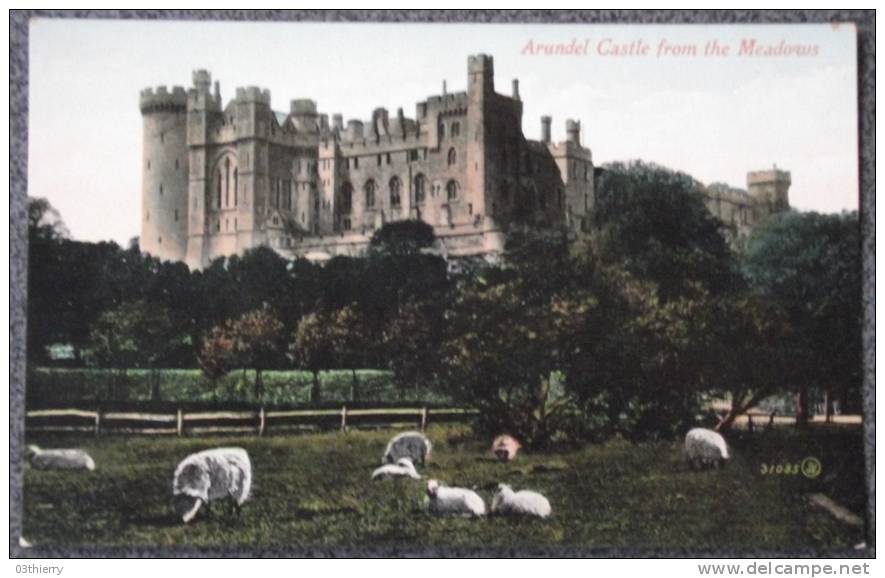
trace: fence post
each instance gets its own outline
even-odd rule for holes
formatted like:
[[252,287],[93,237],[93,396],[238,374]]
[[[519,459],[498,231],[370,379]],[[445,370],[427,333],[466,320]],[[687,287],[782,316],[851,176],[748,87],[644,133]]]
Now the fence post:
[[426,429],[428,417],[428,409],[425,405],[422,409],[421,414],[420,429],[423,433]]
[[346,405],[343,405],[341,411],[341,431],[345,433],[347,427],[346,420],[347,410]]
[[94,429],[95,437],[99,437],[100,435],[100,420],[101,412],[100,408],[96,410],[95,419]]
[[259,426],[258,435],[263,436],[265,430],[266,424],[265,409],[261,406],[259,414]]
[[183,433],[183,417],[182,410],[178,408],[176,417],[177,419],[177,426],[176,428],[178,437],[181,437]]

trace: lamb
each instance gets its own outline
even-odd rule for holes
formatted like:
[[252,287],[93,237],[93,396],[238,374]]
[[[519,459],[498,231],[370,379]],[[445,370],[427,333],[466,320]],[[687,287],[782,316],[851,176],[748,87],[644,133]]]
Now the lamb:
[[86,470],[91,471],[95,470],[95,463],[91,456],[83,450],[79,449],[42,449],[35,445],[29,445],[25,454],[25,458],[29,460],[33,468],[44,470]]
[[516,457],[518,452],[522,447],[520,443],[513,437],[505,434],[497,437],[493,442],[491,450],[501,462],[513,461]]
[[371,477],[374,480],[387,480],[396,478],[407,477],[414,479],[420,479],[421,477],[416,471],[411,459],[403,457],[399,459],[396,464],[386,464],[374,470]]
[[685,454],[690,466],[694,468],[699,467],[724,465],[730,457],[727,445],[723,437],[718,433],[712,430],[701,428],[694,428],[687,433],[685,440]]
[[419,432],[412,431],[400,433],[390,440],[381,461],[382,465],[386,463],[392,464],[401,458],[406,457],[410,459],[413,464],[419,462],[424,467],[426,459],[431,455],[432,443],[426,436]]
[[470,516],[483,516],[486,512],[485,503],[479,495],[470,489],[462,488],[441,486],[437,480],[429,480],[426,492],[429,511],[438,514],[458,514]]
[[507,514],[530,515],[545,518],[551,515],[552,509],[547,498],[539,493],[528,490],[523,490],[516,492],[509,486],[505,484],[498,484],[498,490],[493,499],[491,507],[492,512],[500,514]]
[[218,499],[231,499],[234,511],[238,515],[242,505],[249,497],[252,480],[251,462],[246,450],[236,447],[211,449],[192,454],[180,462],[175,471],[173,482],[173,508],[184,523],[189,523],[196,515],[202,505]]

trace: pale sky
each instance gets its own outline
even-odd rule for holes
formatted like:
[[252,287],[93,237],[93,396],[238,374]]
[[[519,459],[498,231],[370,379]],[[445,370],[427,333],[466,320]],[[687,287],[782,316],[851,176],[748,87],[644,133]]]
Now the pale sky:
[[[439,92],[445,79],[450,92],[466,90],[467,56],[485,52],[494,56],[496,91],[510,95],[512,78],[519,78],[524,109],[523,130],[529,139],[539,139],[541,114],[553,115],[553,140],[563,140],[566,117],[582,120],[584,144],[592,149],[596,165],[617,160],[642,159],[687,172],[705,183],[720,181],[745,189],[746,171],[770,168],[773,164],[792,173],[791,204],[798,209],[834,212],[858,208],[858,133],[855,29],[850,25],[609,25],[249,23],[67,20],[32,20],[30,40],[29,196],[46,197],[60,212],[74,238],[92,241],[111,239],[123,244],[139,234],[142,123],[138,106],[140,89],[152,85],[191,85],[191,71],[206,67],[218,81],[226,104],[239,86],[257,85],[271,90],[273,109],[287,112],[291,98],[314,98],[321,112],[366,120],[379,105],[414,116],[415,103]],[[804,55],[738,55],[741,42],[755,38],[757,47],[802,46]],[[572,44],[589,47],[589,55],[528,55],[528,44]],[[696,56],[657,55],[662,40],[667,46],[696,45]],[[705,56],[704,45],[713,40],[731,49],[727,56]],[[633,42],[634,54],[601,54],[617,44],[627,51]],[[641,42],[649,46],[644,56],[635,47]]]

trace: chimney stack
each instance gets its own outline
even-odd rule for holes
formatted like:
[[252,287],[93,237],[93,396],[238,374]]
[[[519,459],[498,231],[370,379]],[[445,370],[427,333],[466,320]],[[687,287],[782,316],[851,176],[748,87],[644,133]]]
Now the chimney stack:
[[566,128],[567,138],[568,142],[572,143],[576,145],[580,146],[580,122],[570,119],[566,120]]
[[545,144],[551,144],[551,124],[552,120],[551,116],[545,115],[541,117],[541,141]]
[[513,79],[512,82],[512,98],[515,100],[520,100],[519,89],[519,80],[517,79]]

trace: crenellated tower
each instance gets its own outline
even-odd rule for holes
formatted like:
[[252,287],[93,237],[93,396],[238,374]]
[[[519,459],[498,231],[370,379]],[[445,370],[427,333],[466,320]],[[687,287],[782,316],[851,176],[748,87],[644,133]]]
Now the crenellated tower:
[[140,97],[140,108],[143,120],[141,232],[139,241],[141,250],[164,260],[180,261],[185,259],[187,247],[188,206],[187,201],[188,178],[187,113],[187,96],[183,88],[176,86],[170,92],[164,85],[155,89],[148,88],[142,91]]

